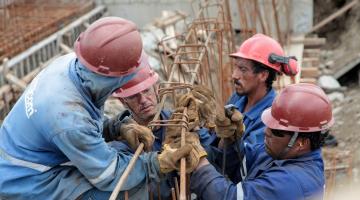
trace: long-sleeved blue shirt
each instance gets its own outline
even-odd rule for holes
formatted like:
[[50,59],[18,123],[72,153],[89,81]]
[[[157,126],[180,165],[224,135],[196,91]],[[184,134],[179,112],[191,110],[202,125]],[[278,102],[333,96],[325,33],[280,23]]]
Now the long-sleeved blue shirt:
[[[249,111],[244,112],[247,102],[247,96],[242,96],[235,93],[231,96],[227,104],[234,104],[237,108],[243,115],[243,122],[245,126],[245,131],[241,139],[233,144],[226,147],[226,168],[225,172],[230,179],[235,182],[239,182],[241,179],[238,166],[240,165],[240,160],[242,156],[239,152],[239,148],[243,143],[254,144],[262,144],[264,141],[264,134],[265,124],[261,120],[261,115],[263,111],[271,106],[276,94],[272,88],[264,97],[248,110]],[[215,142],[215,146],[207,148],[209,155],[212,157],[209,161],[213,164],[219,169],[222,168],[223,156],[223,150],[218,148],[217,147]]]
[[[130,80],[134,74],[123,77],[105,77],[92,72],[85,67],[75,58],[75,54],[71,53],[56,59],[33,80],[19,99],[5,119],[0,130],[0,197],[6,199],[75,199],[81,194],[92,188],[96,188],[103,191],[112,191],[128,164],[132,156],[131,154],[124,154],[107,144],[102,136],[103,126],[103,108],[105,100],[118,88]],[[136,187],[142,197],[146,197],[147,193],[146,182],[147,177],[158,177],[159,169],[156,152],[141,155],[129,176],[122,190],[129,190]]]
[[264,144],[248,145],[245,144],[245,148],[240,149],[246,154],[242,161],[242,165],[237,166],[244,171],[244,176],[242,181],[236,184],[225,178],[211,165],[207,165],[199,169],[192,174],[190,183],[191,191],[197,194],[200,199],[213,200],[254,200],[285,200],[292,199],[296,200],[315,199],[322,199],[324,187],[324,167],[320,149],[316,150],[294,159],[275,160],[266,153]]
[[251,144],[260,144],[264,142],[264,131],[265,125],[261,120],[261,116],[262,112],[271,106],[274,99],[276,95],[274,89],[271,89],[264,97],[248,110],[249,111],[244,112],[247,102],[247,96],[241,96],[236,93],[231,96],[227,104],[234,104],[243,115],[243,122],[246,128],[244,133],[242,137],[242,141]]

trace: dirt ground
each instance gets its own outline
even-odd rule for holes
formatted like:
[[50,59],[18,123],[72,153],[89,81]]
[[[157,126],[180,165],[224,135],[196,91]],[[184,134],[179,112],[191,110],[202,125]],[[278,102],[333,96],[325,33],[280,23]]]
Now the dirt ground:
[[333,111],[335,119],[335,123],[331,130],[331,134],[337,138],[338,142],[338,146],[334,148],[328,148],[324,150],[337,151],[338,159],[335,164],[332,163],[334,159],[325,159],[327,166],[334,166],[349,165],[349,170],[342,170],[336,171],[337,175],[336,182],[335,184],[337,189],[340,189],[344,187],[348,184],[356,185],[360,184],[360,150],[359,146],[360,142],[359,132],[360,128],[360,90],[359,86],[354,84],[349,86],[347,90],[343,93],[345,98],[341,101],[333,101]]
[[[333,101],[333,111],[335,119],[335,124],[332,129],[331,133],[338,139],[338,146],[330,149],[338,151],[339,158],[336,165],[340,165],[344,162],[351,165],[350,171],[338,171],[336,182],[336,189],[343,188],[348,184],[359,185],[360,181],[360,148],[358,148],[360,141],[359,133],[360,127],[360,88],[356,70],[353,70],[342,78],[340,83],[347,89],[342,92],[344,99]],[[342,15],[319,30],[317,33],[320,37],[325,37],[327,41],[323,49],[321,62],[324,74],[333,75],[351,61],[360,57],[360,3],[357,3],[354,7]],[[353,0],[314,0],[314,24],[315,24]],[[327,164],[333,164],[328,158]],[[349,154],[343,153],[347,150]],[[345,178],[350,177],[350,180]],[[350,164],[348,161],[352,161]]]
[[[328,69],[327,73],[334,74],[351,61],[355,59],[360,57],[360,41],[359,37],[360,29],[360,3],[357,3],[355,6],[337,18],[320,29],[316,33],[321,37],[325,37],[327,41],[323,49],[329,50],[327,54],[324,57],[324,63]],[[314,25],[325,18],[338,10],[345,5],[353,0],[314,0]],[[327,63],[331,63],[330,65]]]

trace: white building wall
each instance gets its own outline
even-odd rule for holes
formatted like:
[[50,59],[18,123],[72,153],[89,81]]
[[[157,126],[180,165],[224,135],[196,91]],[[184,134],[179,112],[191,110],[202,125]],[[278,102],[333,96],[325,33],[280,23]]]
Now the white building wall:
[[[192,9],[191,0],[97,0],[97,2],[107,5],[110,16],[111,15],[122,17],[134,21],[140,28],[149,23],[155,18],[161,16],[162,10],[179,10],[184,12],[193,17],[194,13]],[[311,29],[313,22],[313,0],[283,0],[286,1],[290,1],[290,8],[292,9],[290,13],[290,26],[293,33],[304,33]],[[233,27],[240,30],[240,23],[239,12],[237,4],[237,0],[230,0],[231,13],[233,21]],[[285,23],[288,17],[280,11],[279,16],[281,27],[286,27]],[[266,7],[271,9],[271,0],[259,0],[260,6],[267,4]],[[279,10],[284,10],[280,6]],[[259,24],[256,26],[259,28]]]

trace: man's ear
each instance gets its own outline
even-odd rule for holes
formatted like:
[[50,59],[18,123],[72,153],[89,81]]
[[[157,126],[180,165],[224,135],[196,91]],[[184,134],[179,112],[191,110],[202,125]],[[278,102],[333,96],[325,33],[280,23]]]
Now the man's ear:
[[259,77],[262,82],[266,82],[266,81],[269,76],[269,71],[265,70],[259,73],[258,74]]
[[308,138],[299,138],[298,142],[297,143],[297,147],[300,149],[298,150],[303,150],[308,147],[310,143],[310,139]]

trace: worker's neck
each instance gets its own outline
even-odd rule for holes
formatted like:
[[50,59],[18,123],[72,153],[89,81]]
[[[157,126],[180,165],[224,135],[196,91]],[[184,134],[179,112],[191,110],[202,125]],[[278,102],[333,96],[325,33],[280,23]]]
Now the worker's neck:
[[151,122],[153,118],[150,117],[149,119],[144,119],[140,118],[135,115],[133,115],[133,118],[139,125],[146,126]]
[[266,95],[268,91],[266,86],[262,86],[264,87],[258,87],[258,89],[247,95],[247,100],[248,100],[244,110],[244,112],[247,112],[249,110]]

